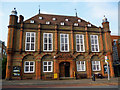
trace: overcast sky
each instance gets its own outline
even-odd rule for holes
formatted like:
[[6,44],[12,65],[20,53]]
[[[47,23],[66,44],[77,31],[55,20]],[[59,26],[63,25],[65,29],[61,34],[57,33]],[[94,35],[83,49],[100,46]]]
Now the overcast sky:
[[9,16],[14,7],[16,8],[18,13],[17,16],[22,15],[24,16],[24,20],[28,19],[33,16],[37,14],[38,14],[39,5],[40,5],[41,13],[49,14],[64,15],[71,16],[75,16],[75,11],[74,9],[76,8],[78,13],[78,17],[79,17],[99,27],[100,26],[102,26],[102,19],[104,15],[107,17],[109,22],[110,22],[110,26],[111,34],[114,35],[118,35],[118,3],[117,1],[119,0],[114,0],[115,1],[113,2],[107,2],[110,1],[114,1],[112,0],[104,1],[105,2],[100,2],[100,0],[96,0],[98,1],[96,3],[95,0],[92,0],[92,2],[88,2],[88,0],[84,0],[84,2],[80,0],[69,0],[72,2],[68,2],[68,0],[65,1],[67,2],[63,2],[63,0],[60,1],[62,2],[57,2],[54,0],[53,0],[50,2],[47,1],[49,0],[44,0],[44,2],[37,2],[42,0],[28,0],[30,1],[26,0],[26,3],[25,0],[1,0],[0,5],[0,40],[5,41],[6,45],[7,43],[8,26],[9,20]]

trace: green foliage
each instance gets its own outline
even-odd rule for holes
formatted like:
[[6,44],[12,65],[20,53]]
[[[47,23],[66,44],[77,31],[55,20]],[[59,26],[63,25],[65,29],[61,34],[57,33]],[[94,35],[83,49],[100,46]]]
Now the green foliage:
[[2,63],[2,79],[4,79],[6,75],[6,70],[7,58],[3,58]]

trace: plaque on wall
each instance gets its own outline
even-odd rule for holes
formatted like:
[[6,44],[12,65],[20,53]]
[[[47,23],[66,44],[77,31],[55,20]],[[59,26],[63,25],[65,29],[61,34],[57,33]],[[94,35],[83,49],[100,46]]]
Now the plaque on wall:
[[13,76],[20,76],[20,66],[14,66],[13,69]]

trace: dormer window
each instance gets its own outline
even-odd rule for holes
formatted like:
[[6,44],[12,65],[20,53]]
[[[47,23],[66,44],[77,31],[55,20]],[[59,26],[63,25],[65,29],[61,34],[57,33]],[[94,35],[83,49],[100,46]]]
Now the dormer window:
[[68,21],[68,19],[65,19],[65,21]]
[[43,17],[39,17],[39,19],[43,19]]
[[47,20],[46,24],[50,24],[49,20],[48,22]]
[[78,22],[81,22],[80,18],[79,20],[78,18]]
[[64,25],[64,22],[61,22],[60,25]]
[[91,27],[91,24],[88,24],[88,27]]
[[78,23],[74,23],[74,26],[78,26]]
[[51,19],[55,21],[56,19],[57,18],[53,18]]
[[30,23],[34,23],[34,20],[30,20]]

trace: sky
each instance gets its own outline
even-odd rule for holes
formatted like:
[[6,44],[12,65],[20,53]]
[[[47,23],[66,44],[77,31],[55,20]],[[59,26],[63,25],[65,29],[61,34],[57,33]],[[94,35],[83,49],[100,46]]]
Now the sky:
[[29,0],[29,3],[28,0],[25,1],[21,0],[10,0],[12,1],[6,0],[1,0],[0,3],[0,40],[5,41],[6,46],[7,45],[7,41],[8,27],[7,27],[9,24],[9,16],[14,7],[15,8],[17,9],[18,16],[21,15],[25,16],[24,17],[24,20],[26,20],[35,15],[38,14],[39,6],[40,4],[40,7],[41,13],[50,14],[62,15],[71,16],[75,16],[75,8],[77,9],[78,17],[79,17],[87,21],[88,21],[94,25],[99,26],[97,27],[101,26],[102,28],[102,19],[104,15],[105,15],[110,23],[110,28],[112,36],[113,35],[118,35],[118,4],[117,0],[114,2],[110,0],[110,2],[109,2],[105,0],[104,2],[100,2],[100,0],[97,0],[97,2],[94,0],[92,2],[88,2],[87,0],[82,1],[74,0],[70,0],[71,2],[66,1],[66,2],[62,0],[59,2],[52,0],[51,2],[45,1],[47,0],[42,1],[36,0]]

